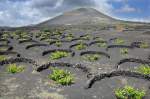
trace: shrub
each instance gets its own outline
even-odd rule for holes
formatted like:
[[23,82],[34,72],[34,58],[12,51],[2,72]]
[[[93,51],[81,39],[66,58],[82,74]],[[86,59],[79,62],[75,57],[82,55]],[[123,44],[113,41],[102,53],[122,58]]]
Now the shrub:
[[4,47],[2,47],[1,46],[0,51],[7,51],[8,48]]
[[70,72],[62,70],[62,69],[53,68],[52,70],[52,74],[49,74],[48,77],[53,80],[60,84],[65,85],[69,85],[73,83],[74,82],[74,78],[71,74]]
[[66,37],[67,40],[71,41],[74,37],[72,33],[69,33]]
[[106,41],[104,39],[100,37],[97,37],[93,40],[103,41],[101,42]]
[[80,37],[83,39],[90,40],[90,35],[85,35],[87,36]]
[[143,65],[139,66],[136,70],[138,72],[142,74],[149,75],[150,73],[150,66],[148,65]]
[[54,36],[61,36],[61,35],[63,32],[59,30],[57,30],[54,32],[52,33],[56,35]]
[[45,32],[50,32],[50,30],[46,28],[42,31]]
[[71,41],[73,38],[72,36],[68,36],[67,38],[66,36],[67,40]]
[[20,35],[21,38],[28,38],[31,37],[27,34],[29,33],[24,32],[23,31]]
[[150,45],[146,42],[142,42],[140,45],[140,48],[148,48],[149,46]]
[[30,38],[30,36],[26,34],[22,35],[21,34],[21,38]]
[[41,39],[46,38],[48,39],[48,37],[45,33],[44,35],[41,35],[37,38]]
[[76,51],[77,50],[81,50],[87,48],[85,47],[87,46],[82,43],[81,43],[75,46]]
[[2,35],[2,39],[8,39],[9,35],[10,34],[6,34],[6,33]]
[[9,72],[14,74],[17,73],[21,72],[25,69],[24,68],[23,66],[18,66],[15,64],[9,64],[7,70]]
[[42,33],[38,32],[36,33],[35,34],[36,38],[41,36]]
[[125,42],[123,39],[119,38],[118,37],[115,41],[116,44],[124,44]]
[[62,46],[62,43],[59,41],[58,41],[54,44],[58,47]]
[[93,62],[93,61],[97,61],[100,57],[100,55],[96,54],[92,54],[94,55],[85,55],[83,58],[86,60]]
[[51,59],[53,60],[58,59],[69,56],[70,54],[70,53],[62,51],[58,51],[51,53],[50,58]]
[[7,59],[7,57],[2,55],[0,55],[0,61],[2,61],[6,59]]
[[67,36],[73,36],[73,33],[68,33]]
[[19,38],[18,40],[21,41],[30,39],[28,38]]
[[122,48],[121,50],[120,48],[120,53],[123,54],[128,54],[128,49],[126,48]]
[[108,45],[105,43],[98,43],[98,45],[97,43],[98,47],[106,47]]
[[51,42],[55,41],[52,39],[44,39],[43,41],[47,42],[47,43],[51,44]]
[[117,98],[118,99],[141,99],[145,96],[145,92],[141,90],[135,89],[133,87],[129,86],[125,86],[124,88],[120,88],[116,90],[115,89],[115,94]]
[[16,39],[20,37],[19,36],[16,32],[13,32],[11,35],[12,37]]

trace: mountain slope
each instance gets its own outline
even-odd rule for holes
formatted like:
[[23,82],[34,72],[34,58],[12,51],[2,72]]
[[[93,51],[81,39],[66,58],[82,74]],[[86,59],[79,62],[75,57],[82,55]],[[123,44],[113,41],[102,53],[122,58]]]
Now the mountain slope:
[[39,24],[40,26],[43,25],[41,26],[45,25],[43,26],[54,25],[76,25],[81,24],[79,25],[84,24],[94,24],[105,23],[109,23],[116,22],[116,20],[106,15],[105,15],[98,11],[92,8],[78,8],[80,9],[76,9],[72,11],[68,12],[65,13],[52,19],[51,19]]

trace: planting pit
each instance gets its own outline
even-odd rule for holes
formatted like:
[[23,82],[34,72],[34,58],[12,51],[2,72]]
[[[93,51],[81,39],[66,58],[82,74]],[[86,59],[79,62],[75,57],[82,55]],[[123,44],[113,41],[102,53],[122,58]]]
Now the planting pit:
[[[130,69],[128,70],[132,69],[132,70],[138,66],[142,64],[145,64],[150,66],[150,61],[149,60],[145,60],[132,58],[125,58],[127,59],[123,59],[118,62],[116,66],[117,69],[124,68],[122,69],[126,68],[124,69]],[[121,66],[122,65],[124,66]]]
[[3,61],[11,58],[15,56],[5,55],[0,55],[0,61]]
[[142,41],[144,42],[140,41],[138,42],[132,42],[131,45],[132,46],[136,48],[149,48],[149,43]]
[[79,37],[83,40],[89,40],[93,37],[90,37],[93,35],[85,34],[87,35],[82,35]]
[[106,56],[104,57],[110,58],[110,57],[107,53],[103,52],[89,51],[85,51],[87,52],[81,52],[80,54],[83,58],[84,59],[87,61],[88,61],[92,62],[97,61],[101,59],[101,56]]
[[[149,92],[150,92],[148,87],[149,87],[150,82],[148,80],[131,77],[123,76],[115,76],[117,77],[113,77],[109,78],[109,77],[98,81],[93,84],[91,88],[87,89],[86,89],[88,93],[93,95],[93,93],[96,98],[97,99],[102,99],[100,98],[109,99],[116,99],[115,93],[115,89],[124,87],[125,86],[130,85],[128,86],[133,86],[135,88],[142,89],[140,90],[145,90],[146,94],[145,98],[148,99],[150,96],[149,97]],[[88,96],[92,98],[94,97],[90,96]],[[87,97],[87,99],[91,99],[89,98]]]
[[[8,72],[7,73],[7,69],[8,65],[3,66],[2,69],[0,66],[0,76],[1,74],[0,86],[4,86],[2,87],[0,87],[1,93],[1,97],[8,98],[13,98],[11,97],[15,98],[20,97],[20,98],[25,97],[28,99],[31,97],[37,98],[37,96],[33,95],[33,90],[34,92],[39,89],[41,90],[43,90],[41,89],[45,90],[47,89],[42,89],[48,87],[47,88],[48,90],[49,86],[45,84],[45,80],[43,76],[43,78],[41,81],[42,76],[35,73],[33,67],[35,67],[31,64],[25,63],[14,63],[18,65],[16,66],[23,66],[24,68],[25,69],[21,72],[13,74]],[[35,93],[39,93],[41,92],[37,92]]]
[[72,48],[76,50],[83,50],[87,48],[88,46],[88,44],[84,43],[77,43],[72,45],[68,48],[72,49]]
[[62,49],[56,49],[52,50],[48,50],[43,52],[42,55],[43,56],[48,55],[46,54],[50,54],[50,59],[54,60],[57,59],[55,60],[60,59],[62,59],[60,58],[71,56],[72,58],[75,54],[72,50]]
[[56,42],[58,40],[54,39],[49,39],[45,38],[47,39],[43,39],[41,40],[51,45],[52,44]]
[[74,78],[74,82],[72,84],[68,85],[62,85],[55,82],[53,82],[55,85],[55,87],[65,88],[65,89],[69,87],[80,86],[84,84],[84,83],[87,79],[87,73],[88,75],[90,70],[89,69],[85,67],[80,65],[79,63],[79,65],[75,65],[67,63],[62,63],[64,62],[60,63],[53,63],[49,62],[51,63],[41,65],[41,66],[37,68],[37,71],[41,73],[43,75],[47,77],[47,79],[52,80],[48,78],[48,75],[52,74],[53,72],[52,73],[53,68],[57,68],[58,69],[63,70],[67,71],[66,70],[72,74]]
[[117,37],[109,39],[109,43],[112,45],[123,45],[127,43],[125,40],[125,39]]
[[104,73],[93,76],[88,82],[87,80],[87,83],[85,87],[86,89],[91,88],[93,84],[97,81],[101,81],[102,79],[109,78],[117,76],[122,76],[133,77],[146,80],[149,81],[150,80],[150,76],[149,75],[145,75],[140,73],[128,71],[113,71],[109,73]]
[[57,40],[50,43],[51,46],[59,47],[62,47],[64,43],[68,42],[69,41],[61,40]]
[[99,47],[102,47],[106,48],[107,46],[107,41],[94,41],[90,43],[89,42],[89,46],[96,45]]

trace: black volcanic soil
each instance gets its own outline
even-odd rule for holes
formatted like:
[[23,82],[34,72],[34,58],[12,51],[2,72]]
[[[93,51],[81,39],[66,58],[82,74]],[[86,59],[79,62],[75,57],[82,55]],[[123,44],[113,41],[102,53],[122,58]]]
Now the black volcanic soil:
[[[126,31],[118,32],[115,28],[111,28],[102,29],[101,27],[94,29],[94,28],[76,27],[72,26],[72,28],[64,27],[60,27],[55,27],[56,29],[61,30],[62,34],[58,36],[56,35],[51,36],[47,36],[46,35],[47,39],[56,38],[63,41],[61,46],[59,47],[55,44],[49,44],[48,42],[42,41],[38,38],[36,38],[37,33],[32,31],[27,33],[33,35],[32,39],[37,42],[28,41],[20,44],[18,39],[13,39],[9,37],[5,38],[11,42],[7,44],[10,45],[14,48],[10,50],[18,53],[22,56],[18,57],[15,54],[8,54],[6,55],[12,58],[23,58],[31,59],[37,63],[35,64],[31,63],[23,61],[24,62],[16,62],[16,64],[22,65],[26,68],[23,72],[15,74],[11,74],[6,71],[8,64],[1,61],[0,62],[0,99],[116,99],[114,92],[115,89],[128,85],[133,86],[133,87],[146,90],[146,95],[145,99],[150,99],[150,81],[145,79],[141,79],[136,77],[121,76],[117,76],[103,79],[104,80],[97,81],[93,84],[91,88],[87,89],[85,87],[88,81],[92,75],[90,77],[90,73],[94,75],[104,73],[109,73],[113,71],[122,70],[133,70],[142,63],[131,62],[127,62],[120,64],[118,69],[116,66],[122,59],[131,58],[139,59],[141,60],[145,60],[150,63],[149,57],[150,55],[150,48],[128,48],[129,51],[127,55],[122,55],[120,52],[121,46],[114,47],[107,50],[107,46],[112,45],[118,45],[114,42],[115,38],[119,38],[124,40],[124,43],[119,45],[131,46],[132,42],[144,41],[150,44],[150,35],[145,35],[146,31],[150,31],[150,27],[147,29],[143,29],[139,30],[137,29],[130,31]],[[51,72],[50,68],[46,68],[39,72],[36,69],[51,62],[51,64],[49,67],[53,66],[70,71],[74,75],[75,79],[75,83],[69,86],[64,86],[57,84],[53,81],[48,78],[48,76]],[[49,59],[50,53],[43,55],[41,54],[45,51],[52,50],[58,50],[56,49],[63,50],[71,50],[76,55],[70,56],[53,61]],[[111,57],[109,58],[103,55],[101,55],[100,59],[94,62],[89,62],[91,61],[84,60],[80,53],[85,51],[102,52],[106,53]],[[88,44],[85,49],[79,50],[69,47],[72,45],[80,43],[80,42]],[[99,37],[103,39],[103,40],[107,42],[105,47],[100,47],[96,44],[89,44],[100,39],[94,39]],[[74,38],[81,38],[76,40],[72,40],[65,42],[66,38],[63,36],[69,33],[73,34]],[[36,46],[26,49],[27,46],[33,44],[48,44],[45,46]],[[88,40],[82,38],[86,34],[90,36]],[[48,28],[52,31],[55,32],[55,29]],[[0,45],[4,43],[4,41],[0,41]],[[45,35],[47,33],[41,33],[41,35]],[[12,34],[11,30],[8,34]]]

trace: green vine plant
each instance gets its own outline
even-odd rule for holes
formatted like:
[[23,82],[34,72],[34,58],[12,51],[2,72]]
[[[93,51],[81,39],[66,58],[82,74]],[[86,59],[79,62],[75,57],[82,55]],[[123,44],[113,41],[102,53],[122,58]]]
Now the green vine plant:
[[130,51],[126,48],[122,48],[121,50],[120,48],[120,53],[123,55],[127,55],[129,52]]
[[104,43],[97,43],[98,47],[107,47],[107,45],[104,41]]
[[48,77],[49,78],[53,80],[62,85],[69,85],[73,83],[74,83],[74,77],[71,73],[66,70],[64,70],[56,68],[52,68],[52,74],[49,74]]
[[141,65],[135,70],[138,72],[142,74],[149,75],[150,75],[150,66],[148,65]]
[[146,42],[142,42],[140,45],[140,48],[148,48],[149,46],[150,45]]
[[22,72],[25,68],[23,66],[19,66],[16,64],[9,64],[7,68],[7,72],[8,72],[13,74]]
[[98,54],[86,54],[88,55],[84,55],[83,58],[85,60],[92,62],[94,62],[100,59],[102,57]]
[[70,53],[63,51],[58,51],[51,53],[50,58],[49,56],[50,60],[54,60],[59,59],[65,57],[70,56]]
[[58,47],[61,47],[62,46],[62,42],[60,41],[58,41],[54,44]]
[[124,39],[118,38],[115,40],[115,44],[116,44],[120,45],[125,43]]
[[82,43],[81,43],[75,46],[76,51],[77,50],[81,50],[86,49],[86,45]]
[[5,59],[9,58],[3,55],[0,55],[0,61],[7,60]]
[[0,51],[7,51],[7,48],[6,47],[2,47],[1,46]]
[[145,95],[146,94],[144,90],[142,90],[136,89],[131,86],[126,86],[123,88],[119,88],[115,90],[115,94],[117,98],[118,99],[143,99],[143,98]]

